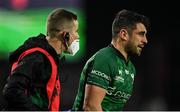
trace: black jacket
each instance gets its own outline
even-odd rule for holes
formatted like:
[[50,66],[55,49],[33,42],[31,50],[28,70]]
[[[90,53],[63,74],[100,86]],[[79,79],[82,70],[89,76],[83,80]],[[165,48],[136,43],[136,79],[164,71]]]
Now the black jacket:
[[[50,77],[51,71],[51,66],[49,61],[47,57],[43,54],[37,51],[30,54],[22,58],[16,68],[11,74],[8,78],[7,83],[4,88],[3,93],[3,94],[5,98],[8,103],[7,110],[48,110],[48,100],[46,90],[46,85]],[[55,50],[49,45],[45,37],[45,35],[41,34],[36,37],[32,37],[25,41],[23,45],[21,46],[10,55],[9,60],[10,64],[12,65],[18,58],[22,52],[30,48],[36,47],[40,47],[46,50],[54,59],[59,67],[59,57]]]

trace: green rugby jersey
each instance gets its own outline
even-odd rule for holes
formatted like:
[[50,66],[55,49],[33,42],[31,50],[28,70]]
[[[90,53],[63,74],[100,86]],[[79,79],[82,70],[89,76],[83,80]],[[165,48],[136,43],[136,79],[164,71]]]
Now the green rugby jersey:
[[89,84],[95,85],[99,87],[103,88],[107,90],[107,92],[101,104],[103,110],[107,111],[108,110],[114,110],[114,111],[118,110],[122,110],[124,105],[131,95],[133,87],[133,83],[135,74],[135,68],[129,59],[126,63],[125,59],[121,53],[112,46],[114,45],[110,45],[110,46],[104,48],[100,50],[89,59],[84,67],[82,72],[81,74],[78,92],[73,106],[72,110],[82,110],[84,97],[85,85],[86,83]]

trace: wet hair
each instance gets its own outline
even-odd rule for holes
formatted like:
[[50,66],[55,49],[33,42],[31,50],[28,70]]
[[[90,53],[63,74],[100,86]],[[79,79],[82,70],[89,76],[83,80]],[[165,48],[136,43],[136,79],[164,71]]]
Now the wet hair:
[[112,24],[112,36],[113,38],[116,37],[116,36],[119,32],[121,29],[126,29],[128,32],[129,33],[131,34],[132,30],[136,28],[136,24],[139,23],[141,23],[145,25],[146,29],[149,29],[150,23],[149,18],[148,18],[145,16],[135,12],[124,9],[120,11],[119,11],[116,16]]
[[77,15],[72,12],[69,11],[61,8],[58,8],[54,10],[48,15],[47,21],[46,25],[47,23],[47,36],[49,36],[51,38],[58,38],[58,34],[60,30],[61,32],[64,28],[69,26],[72,25],[73,21],[76,20],[77,20]]

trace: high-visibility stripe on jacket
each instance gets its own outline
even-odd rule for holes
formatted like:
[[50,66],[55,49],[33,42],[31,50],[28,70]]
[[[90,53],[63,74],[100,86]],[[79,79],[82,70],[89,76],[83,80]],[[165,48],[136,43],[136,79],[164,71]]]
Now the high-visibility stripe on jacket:
[[39,47],[34,47],[36,48],[31,48],[23,52],[19,57],[17,61],[13,63],[11,70],[12,71],[16,68],[19,61],[25,56],[31,53],[38,51],[44,54],[49,60],[51,64],[52,70],[52,72],[49,80],[48,81],[47,85],[46,86],[46,90],[48,97],[49,102],[48,107],[49,110],[53,111],[57,111],[59,110],[60,100],[60,89],[61,89],[59,77],[57,72],[57,66],[54,59],[53,58],[47,51]]

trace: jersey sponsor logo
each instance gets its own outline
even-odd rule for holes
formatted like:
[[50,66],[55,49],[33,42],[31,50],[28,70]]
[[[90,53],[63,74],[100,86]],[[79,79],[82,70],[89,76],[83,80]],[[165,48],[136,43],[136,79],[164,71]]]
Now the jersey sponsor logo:
[[122,70],[118,70],[119,74],[118,75],[114,77],[114,80],[123,82],[124,84],[124,78],[122,76]]
[[129,74],[129,71],[125,69],[125,74]]
[[132,84],[134,81],[134,74],[129,72],[129,71],[125,69],[125,74],[127,74],[128,75],[129,73],[132,79]]
[[126,69],[125,69],[123,73],[122,70],[119,69],[118,72],[119,74],[114,77],[113,79],[117,81],[120,81],[124,83],[124,77],[122,76],[123,74],[124,73],[131,76],[132,80],[132,84],[134,80],[134,73],[129,73],[131,72]]
[[134,78],[134,74],[132,74],[134,73],[130,74],[133,80]]
[[122,70],[119,70],[119,74],[122,75]]
[[124,78],[120,76],[116,76],[115,75],[114,80],[119,81],[123,83],[124,83]]
[[124,99],[124,103],[125,102],[129,99],[131,95],[125,92],[121,91],[117,91],[116,88],[117,87],[108,87],[107,94],[113,96],[117,98],[123,98]]
[[134,81],[134,74],[132,74],[134,73],[130,74],[132,78],[132,85]]
[[91,73],[101,77],[104,78],[109,81],[111,80],[109,76],[102,72],[96,70],[92,70]]

